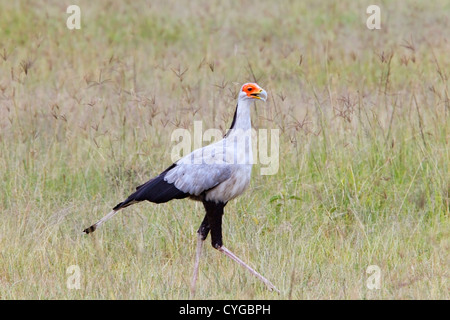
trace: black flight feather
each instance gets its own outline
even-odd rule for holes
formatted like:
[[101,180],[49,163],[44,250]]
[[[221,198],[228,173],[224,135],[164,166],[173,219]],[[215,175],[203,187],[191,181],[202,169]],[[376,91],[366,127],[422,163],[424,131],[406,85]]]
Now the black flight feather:
[[156,177],[141,185],[137,187],[135,192],[129,196],[126,200],[116,205],[112,210],[118,210],[126,207],[138,202],[146,200],[155,203],[162,203],[167,202],[173,199],[181,199],[185,198],[190,195],[176,188],[174,184],[169,183],[164,180],[164,178],[168,171],[174,168],[177,164],[172,164],[172,165]]

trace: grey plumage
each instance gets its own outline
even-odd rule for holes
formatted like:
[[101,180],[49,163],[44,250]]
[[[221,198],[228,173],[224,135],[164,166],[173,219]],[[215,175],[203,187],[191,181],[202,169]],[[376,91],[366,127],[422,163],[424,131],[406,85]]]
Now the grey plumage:
[[[242,139],[234,139],[231,135],[218,142],[194,151],[190,154],[179,160],[172,169],[167,172],[164,179],[167,183],[174,184],[176,188],[195,197],[197,197],[203,194],[208,200],[226,202],[239,195],[248,186],[251,170],[250,156],[247,156],[247,163],[245,163],[246,159],[240,153],[248,149],[239,147],[242,142],[233,143]],[[234,184],[241,184],[241,188],[235,188],[236,192],[231,192],[218,194],[210,200],[215,188],[230,182]]]
[[178,189],[193,196],[199,196],[204,192],[210,190],[231,177],[232,171],[229,165],[221,164],[177,164],[174,168],[167,173],[164,179],[167,182],[174,185]]

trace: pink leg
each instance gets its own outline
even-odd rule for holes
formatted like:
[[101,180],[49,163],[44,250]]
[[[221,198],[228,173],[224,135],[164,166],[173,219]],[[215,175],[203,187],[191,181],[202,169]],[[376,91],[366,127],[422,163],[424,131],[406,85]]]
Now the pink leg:
[[196,289],[196,283],[198,276],[199,263],[201,255],[202,248],[204,240],[202,240],[202,236],[198,232],[197,241],[196,254],[195,258],[194,271],[191,283],[190,291],[191,295],[191,299],[194,298]]
[[275,291],[279,293],[281,292],[268,280],[248,265],[239,258],[233,253],[225,247],[223,246],[222,246],[217,249],[221,252],[244,267],[263,282],[264,282],[270,291],[274,290]]

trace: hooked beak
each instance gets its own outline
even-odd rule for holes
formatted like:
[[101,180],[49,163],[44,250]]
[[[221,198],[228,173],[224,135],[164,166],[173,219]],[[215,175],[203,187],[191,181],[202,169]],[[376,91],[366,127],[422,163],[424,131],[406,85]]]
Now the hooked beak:
[[260,92],[256,93],[249,94],[253,97],[253,98],[263,100],[261,101],[266,101],[267,99],[267,92],[263,89],[261,89]]

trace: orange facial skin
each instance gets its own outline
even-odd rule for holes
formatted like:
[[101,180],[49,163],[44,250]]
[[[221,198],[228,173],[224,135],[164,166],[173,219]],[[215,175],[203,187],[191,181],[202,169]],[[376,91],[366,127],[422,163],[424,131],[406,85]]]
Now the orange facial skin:
[[257,98],[259,97],[255,94],[262,92],[264,90],[255,83],[249,83],[245,85],[244,85],[242,89],[242,91],[246,93],[248,97],[253,98]]

